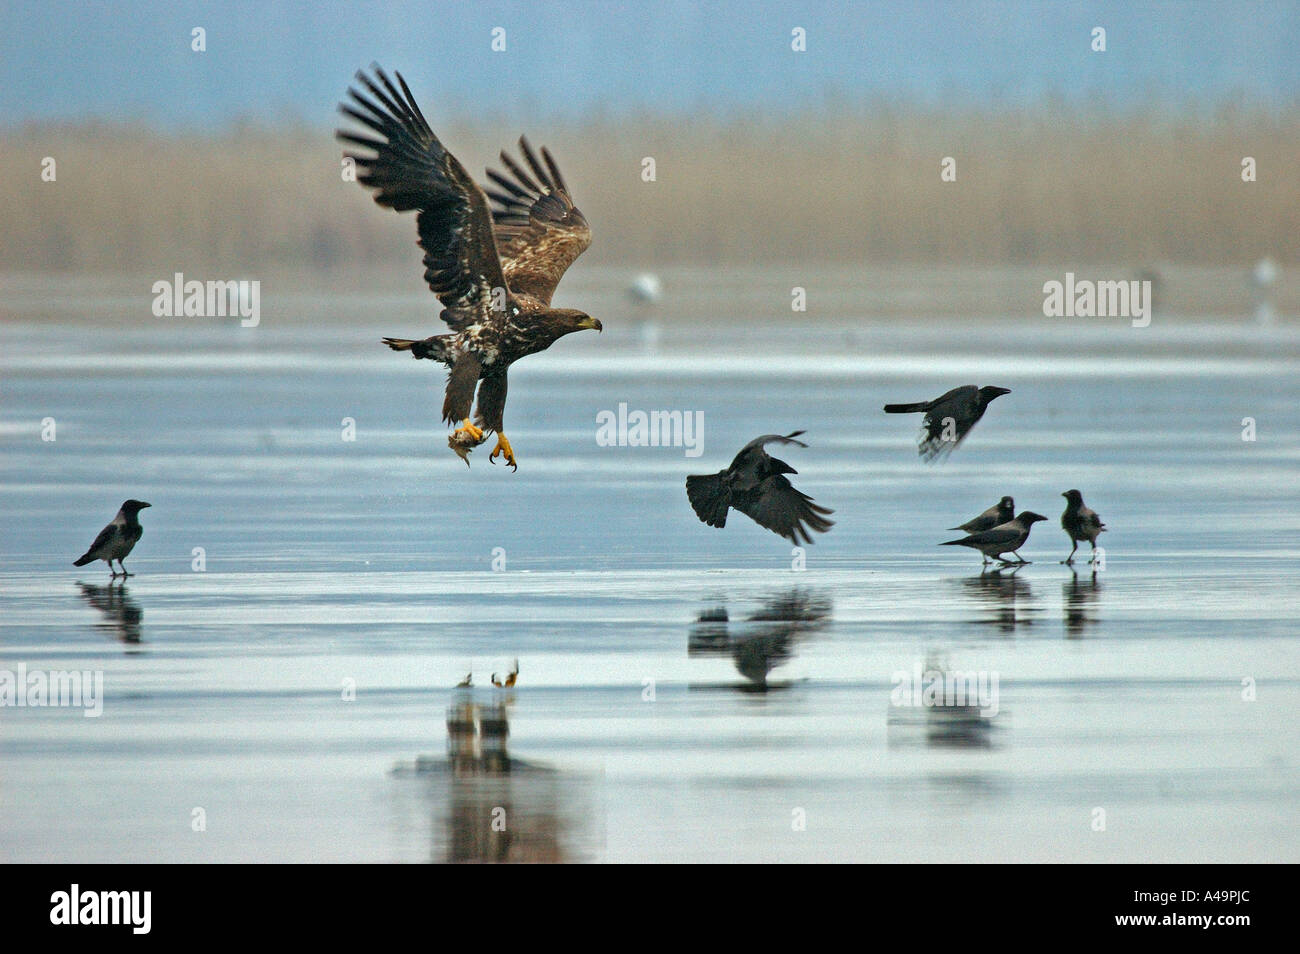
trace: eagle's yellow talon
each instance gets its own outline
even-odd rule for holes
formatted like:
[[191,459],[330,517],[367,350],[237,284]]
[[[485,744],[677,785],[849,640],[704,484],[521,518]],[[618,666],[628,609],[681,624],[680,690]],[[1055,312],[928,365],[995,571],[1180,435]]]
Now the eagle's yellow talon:
[[483,431],[472,423],[467,417],[459,428],[451,435],[458,438],[463,441],[466,436],[471,439],[476,443],[482,443],[484,436]]
[[499,454],[504,456],[505,462],[515,470],[517,470],[517,463],[510,444],[504,434],[498,433],[498,438],[496,446],[490,455],[489,461],[494,463],[496,458]]

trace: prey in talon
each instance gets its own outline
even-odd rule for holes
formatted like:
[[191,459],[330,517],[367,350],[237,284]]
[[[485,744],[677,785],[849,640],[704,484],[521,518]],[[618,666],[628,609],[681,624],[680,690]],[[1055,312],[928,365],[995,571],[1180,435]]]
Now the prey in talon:
[[346,154],[356,163],[357,181],[373,191],[376,203],[399,212],[415,211],[426,282],[443,305],[440,316],[451,331],[423,339],[383,338],[389,348],[439,362],[449,369],[442,412],[444,422],[457,426],[448,439],[449,448],[469,465],[469,453],[494,433],[497,442],[488,459],[518,469],[515,453],[503,430],[509,366],[521,358],[546,350],[561,337],[582,330],[603,331],[601,322],[579,310],[551,307],[552,296],[565,271],[591,243],[590,226],[576,206],[549,150],[534,151],[526,139],[519,139],[520,160],[503,151],[499,157],[506,171],[487,170],[490,188],[485,192],[433,133],[400,73],[393,80],[376,65],[369,74],[359,72],[341,111],[361,128],[339,131],[338,138],[360,151]]
[[461,426],[448,437],[448,446],[470,467],[469,453],[475,448],[481,445],[486,439],[482,430],[466,419]]

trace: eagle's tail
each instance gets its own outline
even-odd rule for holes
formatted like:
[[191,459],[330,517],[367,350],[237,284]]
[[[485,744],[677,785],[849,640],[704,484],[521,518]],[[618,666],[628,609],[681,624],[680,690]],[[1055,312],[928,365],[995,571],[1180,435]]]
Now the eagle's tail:
[[79,567],[84,566],[94,561],[94,558],[90,552],[88,552],[74,562],[74,566]]
[[686,478],[686,487],[689,501],[700,520],[710,526],[720,528],[725,527],[727,512],[731,502],[730,490],[726,482],[727,470],[711,475],[691,475]]
[[384,337],[382,341],[394,351],[409,351],[415,359],[432,359],[441,361],[445,360],[444,336],[434,336],[423,340],[415,340]]
[[908,404],[886,404],[883,409],[885,413],[910,413],[926,411],[928,408],[928,401]]

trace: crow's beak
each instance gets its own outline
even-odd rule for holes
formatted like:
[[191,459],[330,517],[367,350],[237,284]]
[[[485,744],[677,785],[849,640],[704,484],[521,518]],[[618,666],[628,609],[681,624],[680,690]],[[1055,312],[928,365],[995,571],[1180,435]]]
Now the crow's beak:
[[151,504],[144,502],[142,502],[141,509],[146,508],[148,508],[152,506]]

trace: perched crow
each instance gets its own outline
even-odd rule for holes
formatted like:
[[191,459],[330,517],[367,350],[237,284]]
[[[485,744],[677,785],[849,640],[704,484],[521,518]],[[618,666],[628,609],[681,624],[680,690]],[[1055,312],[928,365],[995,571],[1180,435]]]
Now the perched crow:
[[110,567],[113,578],[118,575],[112,564],[113,559],[117,561],[122,570],[122,576],[127,577],[133,575],[126,571],[122,560],[129,554],[142,535],[143,530],[138,518],[139,511],[152,505],[148,503],[132,499],[124,502],[112,522],[102,530],[84,555],[74,562],[74,566],[84,566],[96,560],[104,560]]
[[1014,499],[1009,496],[1003,496],[999,502],[964,524],[948,529],[953,530],[962,530],[969,534],[981,532],[1012,520],[1014,516]]
[[1064,564],[1072,564],[1079,541],[1086,540],[1092,545],[1092,554],[1088,562],[1093,562],[1096,557],[1096,539],[1106,528],[1096,512],[1084,504],[1080,491],[1072,488],[1061,495],[1067,499],[1067,506],[1061,518],[1061,525],[1072,540],[1073,547]]
[[1001,395],[1010,393],[1009,389],[992,386],[977,388],[972,384],[953,389],[932,401],[907,404],[888,404],[882,409],[890,414],[924,412],[923,429],[918,446],[919,454],[929,463],[956,447],[983,415],[989,403]]
[[810,497],[795,489],[784,475],[797,473],[796,469],[764,452],[764,445],[775,442],[808,447],[796,439],[804,431],[796,431],[786,436],[764,435],[750,442],[737,454],[729,468],[712,475],[691,475],[686,478],[687,497],[700,520],[710,526],[721,528],[725,526],[729,507],[748,515],[757,523],[796,544],[813,542],[809,529],[825,533],[834,523],[824,518],[834,511],[815,504]]
[[962,539],[945,542],[939,545],[960,545],[979,550],[983,553],[987,564],[989,558],[997,559],[1005,565],[1013,562],[1002,557],[1003,553],[1012,552],[1016,557],[1016,561],[1023,564],[1030,562],[1023,559],[1016,552],[1026,541],[1033,524],[1048,519],[1042,515],[1028,511],[1024,511],[1010,521],[981,532],[972,534]]

